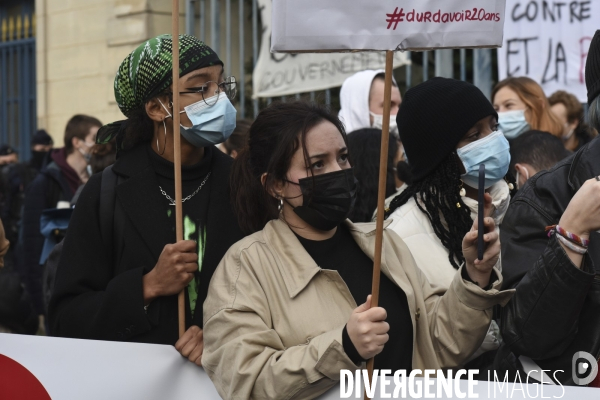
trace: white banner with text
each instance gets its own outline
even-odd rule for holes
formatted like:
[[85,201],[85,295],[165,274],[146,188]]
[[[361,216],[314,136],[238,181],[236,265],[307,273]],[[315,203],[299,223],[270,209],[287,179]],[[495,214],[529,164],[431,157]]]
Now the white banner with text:
[[[322,90],[341,86],[345,79],[357,72],[369,69],[383,69],[385,65],[385,52],[364,52],[337,54],[314,53],[310,54],[279,54],[270,52],[271,44],[271,32],[272,0],[258,0],[262,24],[262,39],[259,57],[253,72],[253,98],[284,96],[299,93]],[[405,53],[396,52],[394,56],[394,68],[410,63]]]
[[[5,334],[0,334],[0,399],[37,400],[96,400],[119,399],[144,400],[176,400],[191,399],[216,400],[220,398],[215,388],[203,369],[183,358],[172,346]],[[476,370],[461,370],[438,373],[447,375],[445,380],[434,379],[436,370],[406,371],[375,370],[373,384],[366,387],[373,399],[396,398],[439,398],[519,399],[548,398],[588,400],[598,400],[600,389],[583,387],[565,387],[558,385],[527,384],[530,375],[523,375],[517,383],[507,383],[507,375],[491,374],[492,383],[473,380],[471,376]],[[352,371],[340,370],[340,382],[318,399],[329,400],[345,398],[362,398],[367,371]]]
[[279,52],[375,50],[409,50],[472,47],[499,47],[502,43],[505,0],[379,0],[375,1],[355,0],[273,0],[273,28],[271,52]]
[[499,78],[526,76],[531,78],[541,85],[548,97],[557,90],[564,90],[574,94],[582,102],[587,102],[587,94],[584,73],[587,54],[591,40],[596,30],[600,28],[600,0],[567,1],[513,0],[507,0],[506,10],[505,34],[502,48],[498,50]]

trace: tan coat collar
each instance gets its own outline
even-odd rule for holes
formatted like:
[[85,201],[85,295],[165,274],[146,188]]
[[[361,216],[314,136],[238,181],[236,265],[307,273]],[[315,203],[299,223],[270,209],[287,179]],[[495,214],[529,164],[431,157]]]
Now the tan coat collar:
[[[312,279],[321,269],[304,248],[294,233],[284,221],[280,220],[271,220],[265,227],[263,231],[264,236],[273,251],[273,255],[277,258],[276,262],[279,268],[289,294],[290,298],[297,296],[308,284]],[[369,258],[374,259],[374,248],[368,245],[369,241],[374,241],[366,238],[375,235],[376,223],[369,223],[357,225],[346,219],[345,223],[358,245]],[[391,223],[391,219],[384,222],[384,228]],[[384,263],[382,254],[382,264]]]

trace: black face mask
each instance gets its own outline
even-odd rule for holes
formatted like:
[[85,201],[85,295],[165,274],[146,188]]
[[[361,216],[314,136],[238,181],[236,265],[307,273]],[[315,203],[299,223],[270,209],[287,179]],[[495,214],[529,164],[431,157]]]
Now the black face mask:
[[300,179],[298,183],[290,182],[294,184],[299,185],[303,196],[303,206],[293,207],[294,211],[299,217],[310,225],[320,230],[327,231],[332,230],[347,218],[355,204],[357,192],[357,182],[353,172],[353,168]]
[[44,165],[44,161],[48,153],[49,152],[32,151],[30,162],[31,166],[32,166],[36,169],[40,170],[43,166]]

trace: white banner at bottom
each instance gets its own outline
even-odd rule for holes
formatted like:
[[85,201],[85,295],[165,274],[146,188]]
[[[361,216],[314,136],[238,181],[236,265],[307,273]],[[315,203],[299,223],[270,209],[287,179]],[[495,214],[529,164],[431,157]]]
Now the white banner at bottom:
[[[200,368],[182,357],[172,346],[18,335],[0,334],[0,399],[37,400],[105,400],[109,399],[148,400],[167,400],[192,399],[215,400],[220,398],[206,373]],[[427,396],[427,384],[417,377],[420,384],[415,385],[422,389],[417,392],[410,388],[407,398],[457,398],[504,399],[555,398],[585,400],[597,400],[600,396],[600,389],[581,387],[544,386],[523,384],[478,382],[469,390],[469,381],[463,380],[456,383],[456,396],[447,396],[445,392],[440,396]],[[344,398],[362,398],[362,387],[360,395],[348,394],[349,390],[341,390],[339,384],[319,399],[330,400]],[[391,398],[382,394],[377,386],[372,399]]]

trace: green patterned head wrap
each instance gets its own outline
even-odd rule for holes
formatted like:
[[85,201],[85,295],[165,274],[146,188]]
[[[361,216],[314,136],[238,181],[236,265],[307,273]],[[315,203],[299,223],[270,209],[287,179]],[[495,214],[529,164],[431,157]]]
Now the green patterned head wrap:
[[[128,118],[132,111],[144,106],[146,102],[165,91],[172,83],[172,35],[164,34],[151,39],[143,43],[124,59],[119,68],[114,83],[115,98],[121,111]],[[180,61],[180,76],[201,68],[217,65],[223,65],[217,54],[203,42],[194,36],[186,35],[179,35]],[[122,136],[125,124],[123,120],[101,127],[97,137],[97,143],[103,144],[118,136]],[[120,142],[122,138],[117,137],[117,149],[121,148]]]

